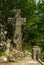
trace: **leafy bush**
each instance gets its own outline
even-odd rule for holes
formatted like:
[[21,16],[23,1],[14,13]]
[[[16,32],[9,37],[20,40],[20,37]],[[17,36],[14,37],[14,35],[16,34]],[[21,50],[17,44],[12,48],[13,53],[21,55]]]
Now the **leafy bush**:
[[44,50],[41,54],[41,60],[44,61]]

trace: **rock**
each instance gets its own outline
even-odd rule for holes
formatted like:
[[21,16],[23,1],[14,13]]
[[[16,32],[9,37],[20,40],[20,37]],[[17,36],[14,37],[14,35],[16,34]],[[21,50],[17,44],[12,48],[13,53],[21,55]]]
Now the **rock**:
[[6,57],[2,56],[0,59],[0,62],[8,62],[10,60]]
[[8,62],[8,60],[5,56],[3,59],[4,62]]
[[31,56],[32,54],[30,52],[26,51],[24,53],[25,56]]

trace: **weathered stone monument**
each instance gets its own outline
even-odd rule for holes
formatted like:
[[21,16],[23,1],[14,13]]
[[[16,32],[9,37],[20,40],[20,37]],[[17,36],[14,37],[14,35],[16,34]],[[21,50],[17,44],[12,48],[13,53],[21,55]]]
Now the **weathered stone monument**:
[[22,46],[22,44],[21,37],[22,39],[21,30],[21,25],[25,23],[26,22],[26,18],[21,18],[21,14],[20,16],[21,12],[21,10],[20,9],[16,9],[15,14],[16,22],[15,33],[14,31],[15,34],[13,39],[17,46],[17,48],[16,46],[17,50],[21,50]]
[[19,50],[23,49],[22,48],[22,42],[21,38],[22,40],[21,28],[22,25],[25,25],[26,21],[26,18],[21,18],[21,10],[19,9],[13,9],[14,17],[12,18],[8,18],[8,21],[12,23],[13,27],[13,41],[16,45],[16,49]]
[[38,60],[39,59],[41,50],[39,46],[34,46],[32,50],[32,57],[34,60]]
[[[18,53],[19,56],[21,54],[22,55],[22,53],[19,52],[22,51],[22,33],[21,33],[21,26],[26,24],[26,18],[23,18],[21,17],[21,10],[20,9],[13,9],[12,13],[13,11],[14,17],[8,18],[8,21],[7,24],[3,24],[3,19],[2,19],[3,17],[1,17],[2,14],[0,14],[0,21],[2,22],[0,23],[0,39],[1,41],[0,42],[3,47],[6,46],[6,49],[4,51],[7,56],[8,57],[11,58],[11,56],[13,57],[14,60],[14,57],[11,55],[14,54],[15,52],[14,52],[16,50],[16,51],[19,51]],[[9,23],[9,26],[12,25],[12,30],[11,31],[8,31],[8,29],[11,29],[9,27],[7,27],[7,29],[6,29],[6,25],[8,26]],[[10,36],[10,32],[12,31],[11,38],[8,37]],[[5,60],[7,60],[7,58],[6,57],[4,57]],[[14,43],[15,46],[14,47],[12,45]],[[0,11],[0,13],[2,13],[2,11]],[[5,26],[4,28],[3,26]],[[2,44],[4,44],[4,46]],[[14,34],[12,35],[12,34]],[[13,50],[15,50],[13,51]],[[8,33],[9,33],[9,34]],[[9,36],[8,36],[9,35]],[[1,47],[2,48],[2,47]],[[3,48],[4,49],[4,48]],[[12,50],[12,51],[11,51]],[[17,53],[16,53],[17,54]],[[20,54],[19,53],[20,53]]]

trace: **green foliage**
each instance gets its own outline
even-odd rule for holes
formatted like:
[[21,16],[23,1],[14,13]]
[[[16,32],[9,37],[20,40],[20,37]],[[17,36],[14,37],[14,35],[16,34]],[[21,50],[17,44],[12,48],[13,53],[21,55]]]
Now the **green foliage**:
[[0,58],[2,56],[2,52],[0,50]]
[[4,52],[2,52],[2,56],[7,57],[7,54]]
[[10,10],[11,12],[13,8],[17,8],[22,10],[22,16],[27,17],[28,20],[31,16],[32,17],[33,12],[34,13],[35,8],[35,4],[34,0],[29,1],[31,0],[1,0],[0,3],[0,9],[4,11],[4,14],[7,19],[10,14]]
[[44,63],[44,52],[42,52],[41,55],[41,59]]
[[2,56],[7,57],[7,54],[4,52],[0,51],[0,58]]

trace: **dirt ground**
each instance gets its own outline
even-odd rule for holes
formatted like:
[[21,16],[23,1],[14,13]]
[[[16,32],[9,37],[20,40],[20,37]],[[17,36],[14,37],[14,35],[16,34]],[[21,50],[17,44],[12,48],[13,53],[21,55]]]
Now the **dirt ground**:
[[32,58],[28,56],[29,57],[26,57],[21,60],[15,61],[15,62],[3,63],[0,65],[42,65],[37,61],[32,59]]

